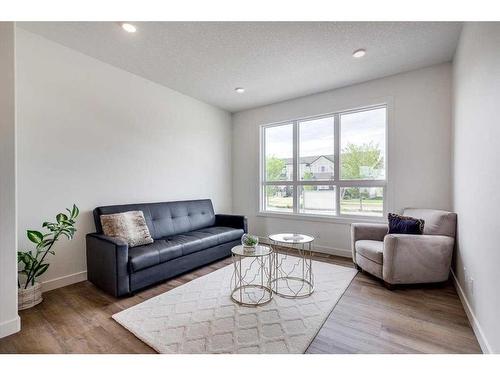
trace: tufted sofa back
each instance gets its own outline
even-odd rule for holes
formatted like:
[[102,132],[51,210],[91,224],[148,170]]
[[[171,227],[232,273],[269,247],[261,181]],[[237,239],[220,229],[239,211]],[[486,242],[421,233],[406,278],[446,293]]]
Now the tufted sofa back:
[[96,229],[97,233],[102,233],[102,228],[100,220],[100,215],[118,213],[137,210],[143,211],[145,219],[152,237],[156,240],[165,237],[183,233],[215,225],[215,216],[212,203],[210,199],[197,200],[153,203],[132,204],[97,207],[93,212]]

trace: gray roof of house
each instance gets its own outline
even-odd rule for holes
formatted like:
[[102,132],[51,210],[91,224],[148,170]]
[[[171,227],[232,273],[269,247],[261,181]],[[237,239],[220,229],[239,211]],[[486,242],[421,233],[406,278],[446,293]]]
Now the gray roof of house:
[[[324,157],[329,160],[333,163],[334,161],[334,155],[318,155],[316,156],[311,156],[301,157],[300,159],[300,163],[311,164],[315,162],[318,158]],[[292,164],[293,162],[293,158],[287,158],[282,160],[286,161],[285,162],[285,165]]]

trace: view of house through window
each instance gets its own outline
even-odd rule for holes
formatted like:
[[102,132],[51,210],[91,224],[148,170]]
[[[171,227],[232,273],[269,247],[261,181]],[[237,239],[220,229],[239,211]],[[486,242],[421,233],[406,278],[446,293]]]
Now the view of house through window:
[[263,175],[261,179],[262,211],[295,214],[331,216],[366,216],[379,217],[384,215],[384,200],[386,181],[386,106],[339,113],[309,119],[300,119],[286,123],[262,127]]

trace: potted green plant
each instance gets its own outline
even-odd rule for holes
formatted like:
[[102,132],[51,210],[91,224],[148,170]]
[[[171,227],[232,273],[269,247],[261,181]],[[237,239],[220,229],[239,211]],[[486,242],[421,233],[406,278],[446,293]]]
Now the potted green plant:
[[242,236],[241,241],[242,244],[245,252],[251,252],[255,251],[256,246],[258,245],[259,241],[258,237],[247,233]]
[[18,277],[18,309],[22,310],[36,305],[42,301],[41,285],[36,279],[46,272],[49,266],[46,258],[48,254],[55,255],[53,247],[60,237],[64,236],[71,241],[76,231],[75,224],[80,211],[77,206],[73,205],[72,209],[66,209],[69,214],[59,213],[56,217],[56,222],[44,222],[41,227],[46,229],[47,233],[43,233],[35,230],[27,230],[27,238],[36,245],[35,250],[25,251],[18,251],[18,262],[19,266]]

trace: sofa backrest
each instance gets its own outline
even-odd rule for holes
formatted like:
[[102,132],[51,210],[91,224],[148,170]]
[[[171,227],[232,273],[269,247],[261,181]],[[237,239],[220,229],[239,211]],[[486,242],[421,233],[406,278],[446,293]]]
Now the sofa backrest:
[[410,216],[416,218],[425,220],[424,227],[424,234],[433,235],[442,235],[451,237],[455,237],[456,225],[457,218],[455,213],[442,210],[411,208],[405,208],[403,215],[406,216]]
[[199,200],[181,201],[154,203],[131,204],[96,207],[93,212],[96,229],[97,233],[102,233],[102,228],[100,220],[100,215],[118,213],[137,210],[143,211],[145,219],[151,235],[156,240],[165,237],[183,233],[215,225],[215,216],[212,203],[210,199]]

